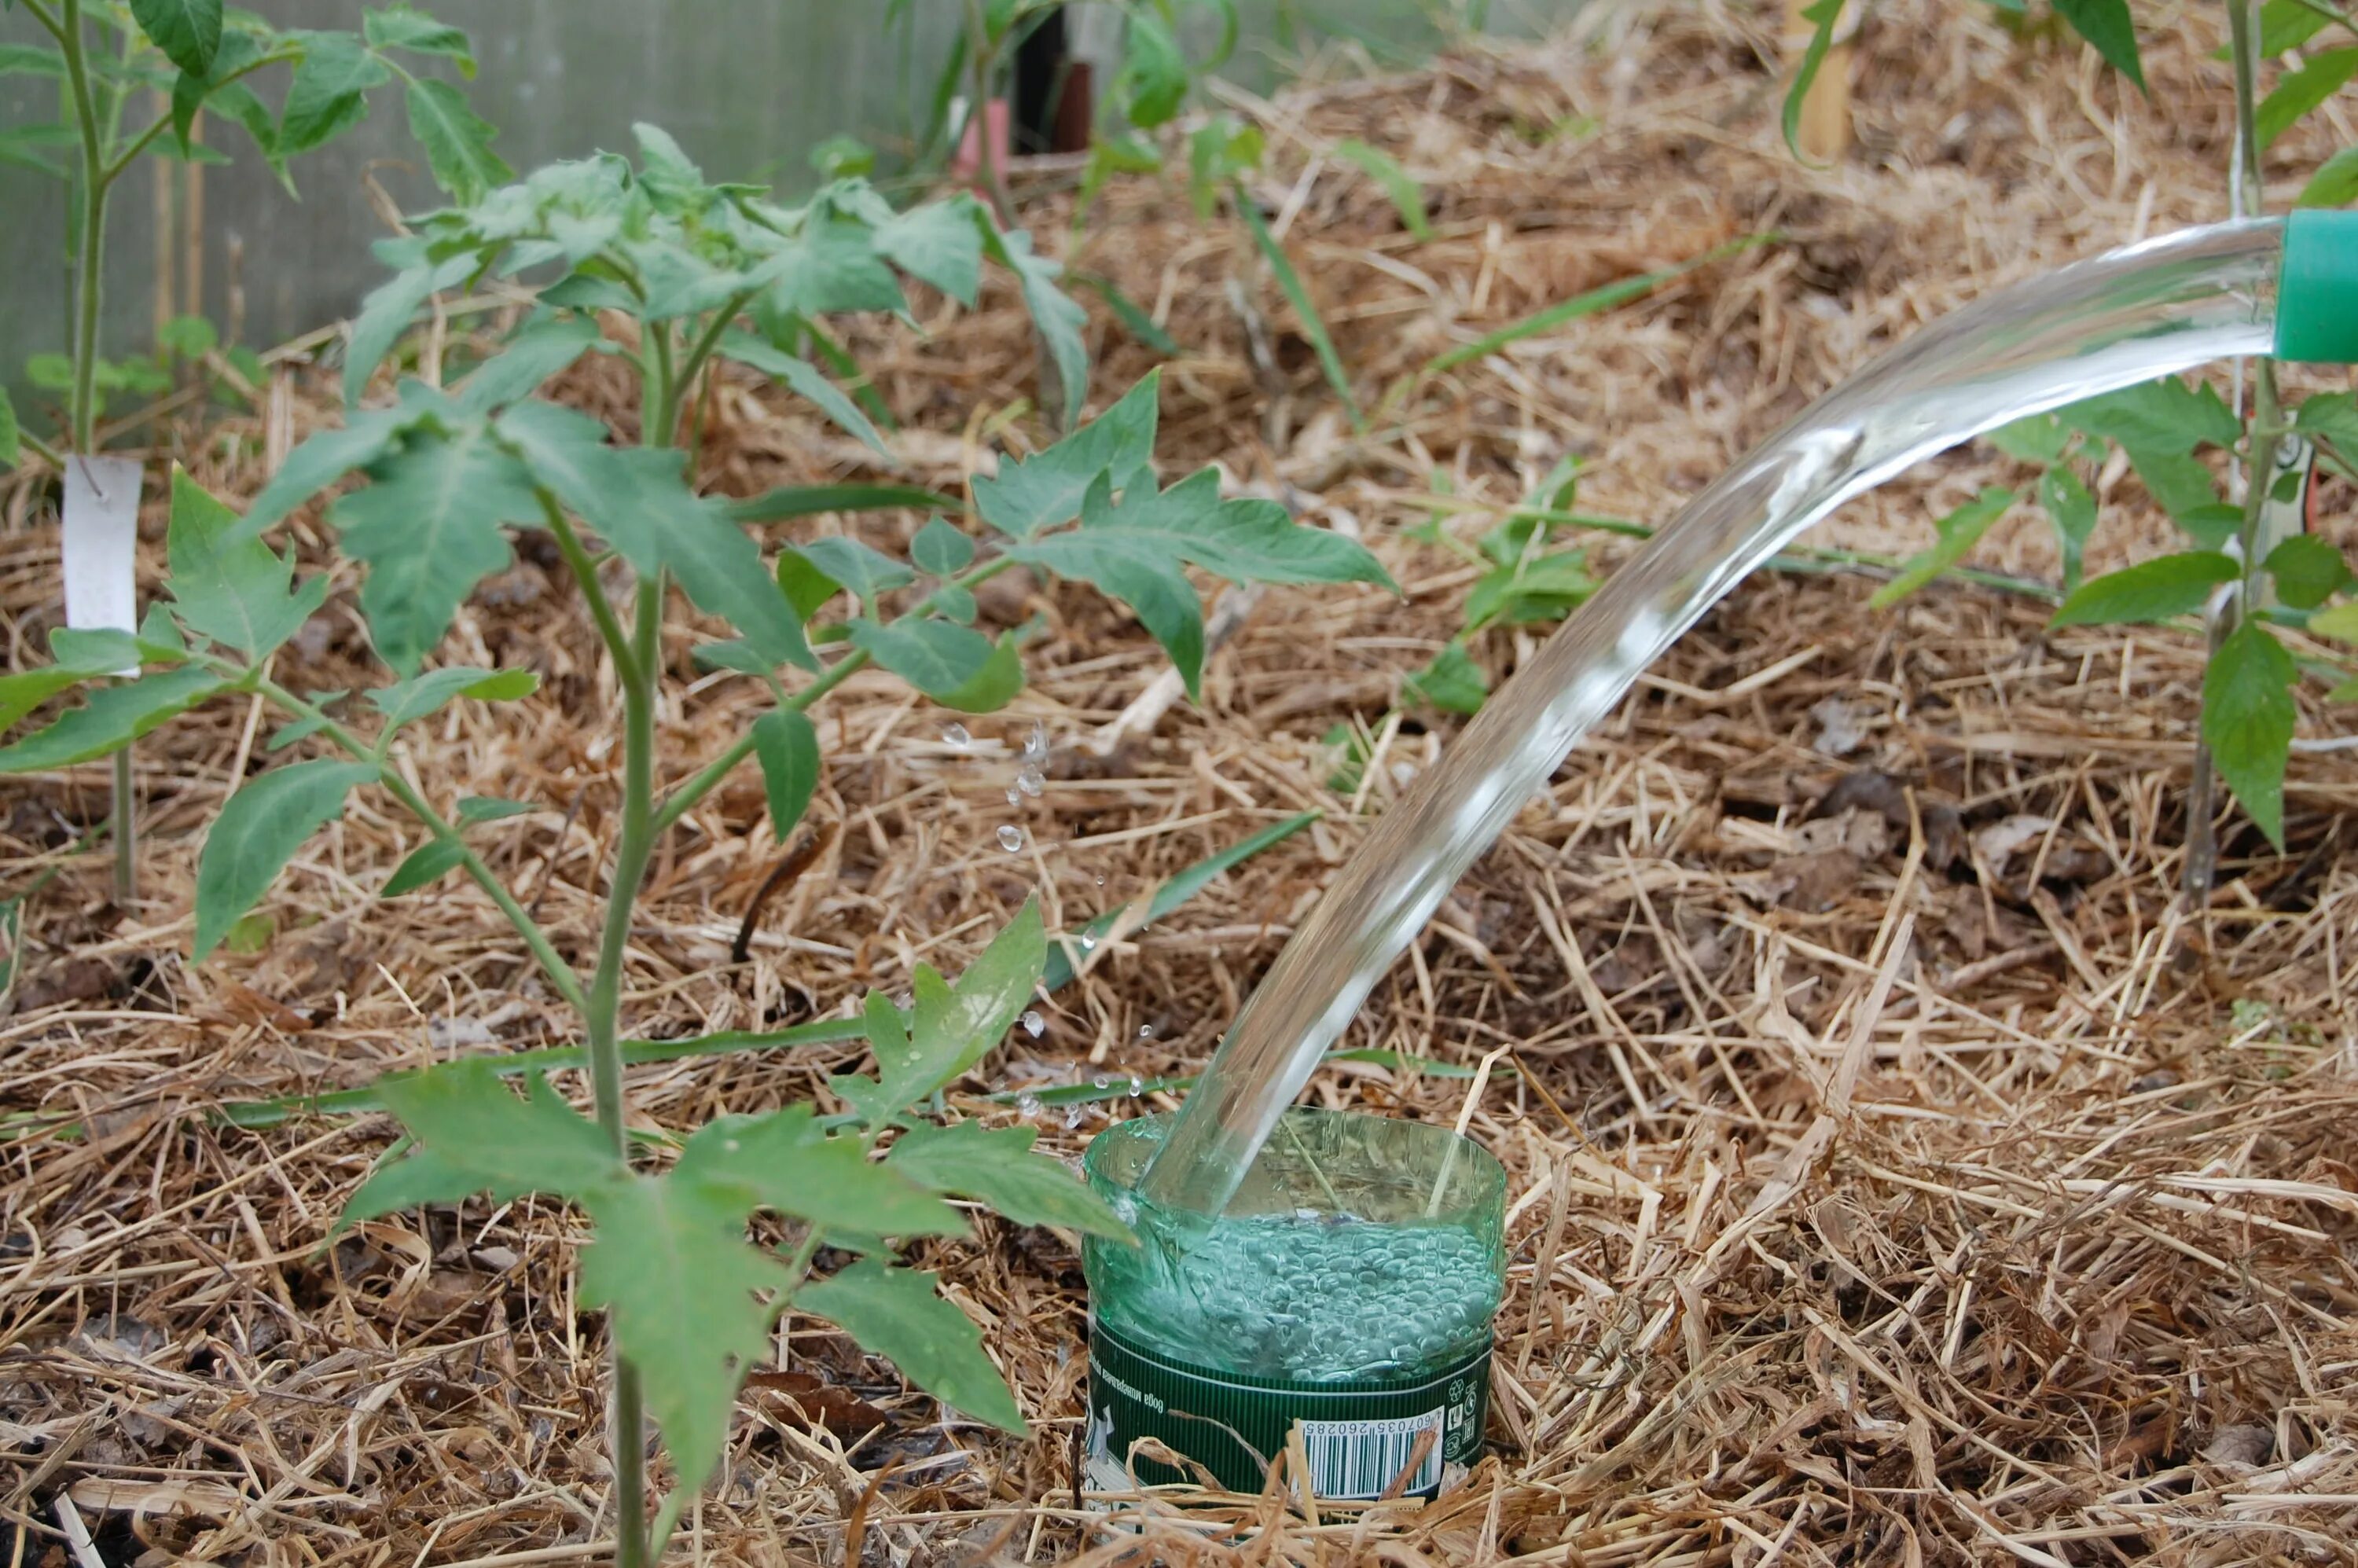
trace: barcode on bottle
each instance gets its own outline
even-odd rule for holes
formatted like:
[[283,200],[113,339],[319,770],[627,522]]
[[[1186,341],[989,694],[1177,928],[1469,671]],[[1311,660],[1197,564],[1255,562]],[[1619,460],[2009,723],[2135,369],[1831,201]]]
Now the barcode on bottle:
[[[1374,1499],[1390,1491],[1397,1497],[1428,1491],[1437,1486],[1443,1474],[1442,1437],[1444,1410],[1438,1409],[1413,1416],[1384,1419],[1301,1422],[1304,1448],[1316,1497],[1336,1499]],[[1404,1482],[1399,1478],[1414,1465]]]

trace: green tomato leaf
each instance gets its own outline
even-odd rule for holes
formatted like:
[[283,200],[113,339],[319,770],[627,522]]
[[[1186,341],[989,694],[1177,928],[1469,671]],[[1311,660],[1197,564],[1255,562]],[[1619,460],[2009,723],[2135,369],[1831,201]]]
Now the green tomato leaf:
[[926,283],[967,307],[972,308],[978,296],[983,246],[976,200],[964,194],[919,206],[895,215],[874,231],[874,248],[905,273]]
[[605,1310],[621,1355],[640,1371],[647,1402],[673,1457],[678,1486],[692,1492],[702,1486],[719,1459],[737,1389],[745,1372],[767,1352],[769,1328],[792,1279],[781,1260],[744,1240],[744,1215],[734,1190],[677,1180],[639,1177],[600,1188],[582,1200],[597,1222],[598,1237],[580,1255],[581,1300]]
[[223,8],[222,0],[130,0],[130,10],[144,34],[180,70],[200,78],[209,74],[223,35]]
[[[1995,522],[2019,499],[2016,492],[1999,487],[1989,487],[1976,497],[1935,522],[1936,542],[1931,547],[1908,559],[1898,575],[1871,597],[1870,607],[1882,610],[1919,590],[1957,564]],[[2076,577],[2076,546],[2071,569]]]
[[2270,552],[2263,565],[2272,577],[2278,596],[2290,609],[2310,611],[2350,584],[2353,577],[2341,552],[2316,535],[2302,534],[2283,538]]
[[2358,200],[2358,146],[2341,150],[2321,165],[2297,199],[2296,205],[2302,207],[2339,208]]
[[184,651],[114,630],[78,631],[54,627],[49,637],[54,663],[0,676],[0,730],[13,725],[49,698],[92,678],[104,676],[147,663],[177,664],[184,661]]
[[968,1227],[959,1214],[908,1173],[868,1159],[862,1140],[828,1134],[816,1125],[811,1106],[799,1103],[763,1116],[725,1116],[710,1121],[687,1141],[672,1178],[727,1191],[739,1214],[758,1206],[832,1229],[849,1229],[883,1236],[964,1235]]
[[354,35],[339,32],[301,32],[287,36],[301,42],[304,53],[296,67],[281,113],[276,146],[283,155],[290,156],[314,149],[356,124],[367,114],[364,93],[390,80],[390,69]]
[[783,843],[800,821],[821,773],[820,752],[815,728],[801,711],[781,708],[763,715],[753,725],[752,737],[766,791],[773,841]]
[[363,38],[371,48],[438,56],[455,59],[462,75],[472,78],[476,66],[467,34],[405,4],[396,4],[386,8],[363,12]]
[[826,1280],[807,1284],[795,1292],[795,1305],[842,1326],[863,1349],[890,1359],[913,1383],[968,1415],[1021,1436],[1027,1432],[1021,1411],[1000,1372],[982,1349],[980,1332],[965,1313],[936,1293],[936,1275],[889,1267],[865,1257]]
[[447,633],[460,605],[481,580],[508,568],[512,553],[502,525],[539,523],[544,516],[526,469],[480,423],[470,423],[444,435],[415,432],[403,449],[371,466],[372,485],[337,499],[329,514],[347,551],[370,568],[359,599],[378,652],[398,673],[411,674]]
[[1217,471],[1207,466],[1159,493],[1150,482],[1132,483],[1116,503],[1103,483],[1084,497],[1081,532],[1199,566],[1232,582],[1301,583],[1365,582],[1399,591],[1390,576],[1363,546],[1337,533],[1296,524],[1279,503],[1257,499],[1221,500]]
[[471,254],[459,254],[434,265],[422,263],[406,267],[366,296],[351,330],[342,377],[342,393],[347,405],[357,404],[376,367],[390,354],[417,311],[433,294],[462,283],[473,271],[477,262]]
[[2232,448],[2242,437],[2242,424],[2209,385],[2190,386],[2174,377],[2165,377],[2065,406],[2058,412],[2065,422],[2085,433],[2118,442],[2125,448],[2161,455],[2182,456],[2205,444]]
[[969,628],[936,619],[905,619],[887,624],[863,619],[849,623],[850,641],[884,668],[902,677],[938,704],[960,712],[987,713],[1003,708],[1023,687],[1021,660],[1011,636],[994,641]]
[[228,506],[210,495],[177,463],[173,470],[168,543],[171,589],[177,617],[193,632],[240,652],[257,664],[289,639],[324,601],[330,584],[323,575],[293,588],[294,556],[278,557]]
[[930,520],[911,541],[912,558],[920,569],[935,577],[949,578],[971,564],[975,555],[975,545],[967,534],[937,516]]
[[61,78],[68,74],[61,50],[47,45],[0,44],[0,75],[26,74]]
[[217,676],[204,668],[184,668],[93,691],[84,705],[64,714],[48,727],[0,751],[0,775],[50,771],[107,755],[193,708],[228,686]]
[[2314,395],[2304,401],[2296,412],[2296,424],[2300,431],[2313,438],[2323,437],[2350,459],[2358,461],[2358,395],[2345,393]]
[[380,1078],[373,1089],[429,1154],[461,1169],[472,1181],[468,1192],[488,1190],[499,1202],[534,1191],[580,1199],[633,1179],[606,1132],[571,1108],[539,1073],[528,1076],[525,1097],[517,1097],[491,1059],[477,1057]]
[[[907,566],[849,536],[827,536],[781,550],[779,573],[782,586],[785,586],[791,562],[795,565],[795,582],[785,589],[806,617],[838,589],[848,589],[872,611],[881,594],[911,583],[915,577]],[[817,591],[823,580],[827,591]]]
[[1455,642],[1446,645],[1424,668],[1403,677],[1401,697],[1403,704],[1421,704],[1444,711],[1468,715],[1477,712],[1487,698],[1488,688],[1487,676],[1462,644]]
[[1356,137],[1338,142],[1331,151],[1338,157],[1359,168],[1383,189],[1398,211],[1404,228],[1414,238],[1421,241],[1432,238],[1422,186],[1390,156]]
[[2255,128],[2260,146],[2265,149],[2285,132],[2339,92],[2358,71],[2358,46],[2324,50],[2312,55],[2298,69],[2285,75],[2256,108]]
[[716,503],[695,495],[683,477],[684,454],[673,449],[616,449],[604,444],[604,429],[593,419],[553,405],[527,401],[501,415],[496,428],[522,457],[535,480],[585,520],[645,576],[667,568],[698,608],[726,619],[756,653],[773,665],[786,662],[814,672],[817,666],[802,633],[801,619],[762,562],[758,548]]
[[1124,59],[1114,84],[1117,99],[1129,124],[1141,129],[1151,129],[1173,119],[1184,103],[1192,81],[1187,60],[1168,22],[1152,7],[1125,9]]
[[987,1130],[979,1122],[968,1121],[946,1127],[922,1123],[904,1131],[892,1147],[885,1165],[926,1190],[978,1200],[1018,1224],[1061,1226],[1116,1240],[1130,1240],[1130,1232],[1103,1200],[1058,1160],[1031,1152],[1038,1132],[1028,1126]]
[[500,353],[474,368],[458,386],[456,396],[460,406],[471,414],[487,414],[532,395],[547,380],[568,368],[601,340],[595,320],[580,315],[545,315],[529,321],[510,339]]
[[2219,772],[2246,812],[2280,853],[2283,849],[2283,779],[2298,714],[2289,688],[2299,675],[2298,665],[2262,622],[2246,620],[2229,634],[2212,655],[2204,676],[2201,730]]
[[406,98],[410,131],[425,153],[436,183],[460,204],[472,204],[514,177],[512,168],[490,148],[497,129],[472,112],[461,92],[444,81],[418,78],[408,84]]
[[976,506],[985,521],[1003,533],[1024,539],[1075,518],[1092,483],[1109,473],[1125,480],[1150,468],[1156,432],[1160,371],[1152,371],[1099,417],[1029,459],[1002,460],[995,477],[975,479],[972,487]]
[[1988,430],[1984,438],[2003,453],[2019,461],[2041,465],[2059,462],[2070,442],[2072,434],[2057,415],[2051,412],[2033,416]]
[[829,218],[816,218],[779,247],[759,272],[768,281],[761,309],[771,325],[782,325],[788,317],[815,317],[842,312],[904,309],[906,302],[898,280],[880,253],[875,232],[863,224]]
[[374,463],[390,452],[404,431],[420,416],[415,408],[352,410],[343,427],[319,430],[293,449],[252,504],[246,518],[249,528],[258,533],[284,518],[301,504],[351,472]]
[[2241,576],[2236,561],[2223,554],[2202,550],[2160,557],[2088,581],[2067,598],[2050,623],[2053,627],[2164,622],[2201,609],[2214,589]]
[[1009,556],[1071,580],[1087,581],[1130,608],[1141,622],[1171,656],[1191,698],[1198,697],[1204,644],[1201,603],[1179,561],[1164,551],[1139,546],[1110,533],[1086,530],[1051,535],[1013,546]]
[[[420,1148],[375,1170],[347,1202],[331,1232],[331,1237],[369,1219],[428,1205],[457,1203],[484,1189],[484,1181],[467,1166]],[[234,935],[229,943],[233,951],[239,950]]]
[[319,759],[279,767],[249,781],[232,795],[208,833],[200,858],[197,881],[194,958],[200,963],[271,885],[292,855],[315,830],[341,814],[347,795],[355,786],[374,781],[380,773],[373,763]]
[[747,333],[733,330],[724,334],[717,349],[720,354],[782,381],[792,391],[817,407],[832,422],[882,455],[892,456],[873,426],[849,397],[829,382],[814,365]]
[[452,701],[465,697],[488,701],[517,700],[538,689],[539,676],[523,667],[496,670],[455,666],[428,671],[390,687],[366,692],[367,700],[384,715],[387,732],[434,714]]
[[2135,27],[2126,0],[2054,0],[2054,9],[2107,60],[2142,92],[2147,92]]
[[1026,230],[1000,231],[979,202],[972,210],[987,254],[1016,275],[1020,293],[1047,350],[1064,395],[1060,421],[1066,426],[1077,419],[1087,392],[1088,364],[1083,332],[1087,313],[1055,286],[1064,267],[1058,261],[1034,254],[1032,235]]
[[380,898],[398,897],[437,882],[466,860],[465,847],[457,839],[432,839],[404,859],[380,889]]

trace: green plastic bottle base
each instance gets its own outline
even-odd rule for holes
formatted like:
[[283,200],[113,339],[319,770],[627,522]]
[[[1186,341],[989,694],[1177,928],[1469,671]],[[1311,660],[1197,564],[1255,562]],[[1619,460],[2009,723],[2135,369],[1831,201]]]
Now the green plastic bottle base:
[[2344,364],[2358,363],[2358,211],[2299,209],[2287,217],[2277,293],[2274,355],[2290,362]]

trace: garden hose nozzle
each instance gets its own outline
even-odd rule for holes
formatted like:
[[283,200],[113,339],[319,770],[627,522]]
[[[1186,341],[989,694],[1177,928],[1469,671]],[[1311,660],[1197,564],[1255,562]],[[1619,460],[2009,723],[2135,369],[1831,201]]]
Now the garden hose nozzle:
[[2358,211],[2300,209],[2292,212],[2286,221],[2277,304],[2274,356],[2286,361],[2321,363],[2358,364]]

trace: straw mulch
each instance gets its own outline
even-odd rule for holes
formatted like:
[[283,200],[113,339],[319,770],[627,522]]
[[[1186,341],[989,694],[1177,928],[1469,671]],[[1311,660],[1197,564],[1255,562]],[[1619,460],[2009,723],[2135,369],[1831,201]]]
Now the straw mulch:
[[[2045,633],[2039,604],[1952,586],[1871,614],[1862,575],[1762,578],[1687,638],[1473,874],[1346,1042],[1491,1068],[1470,1126],[1514,1173],[1489,1459],[1432,1506],[1101,1499],[1134,1534],[1074,1508],[1084,1299],[1069,1240],[984,1219],[973,1242],[927,1247],[1038,1422],[1025,1444],[957,1422],[819,1325],[791,1318],[678,1552],[749,1562],[1698,1564],[2358,1562],[2356,1028],[2342,941],[2358,896],[2339,810],[2358,790],[2346,752],[2297,758],[2284,858],[2229,817],[2221,892],[2201,911],[2174,900],[2200,652],[2175,633]],[[1450,633],[1469,571],[1411,537],[1443,471],[1458,505],[1509,503],[1564,449],[1586,456],[1583,507],[1651,520],[1878,346],[1987,287],[2139,233],[2216,216],[2230,115],[2210,16],[2164,16],[2148,55],[2159,111],[2054,40],[2017,41],[1984,8],[1884,5],[1862,44],[1856,149],[1836,168],[1801,169],[1777,145],[1772,11],[1598,6],[1550,48],[1457,53],[1418,76],[1313,85],[1269,105],[1270,199],[1364,388],[1574,290],[1768,228],[1785,239],[1425,387],[1373,441],[1353,441],[1292,318],[1236,232],[1147,187],[1114,197],[1086,253],[1186,345],[1164,378],[1167,456],[1293,492],[1311,519],[1363,531],[1409,591],[1269,594],[1210,666],[1203,703],[1116,721],[1161,666],[1138,628],[1087,592],[1011,585],[985,618],[1047,617],[1032,688],[962,752],[897,687],[856,680],[825,710],[827,847],[730,967],[729,943],[774,856],[751,776],[712,797],[665,845],[633,942],[632,1033],[773,1027],[833,1012],[924,958],[955,968],[1033,888],[1067,927],[1280,816],[1314,806],[1327,819],[1117,945],[955,1098],[996,1121],[1024,1114],[982,1091],[1195,1066],[1364,822],[1447,738],[1415,718],[1388,734],[1359,799],[1329,788],[1328,727],[1381,720],[1399,680]],[[1,1040],[6,1109],[72,1114],[89,1131],[11,1141],[0,1257],[0,1489],[17,1563],[61,1564],[60,1495],[109,1563],[562,1563],[595,1556],[611,1523],[600,1442],[600,1327],[572,1300],[577,1217],[544,1201],[389,1219],[322,1250],[340,1202],[391,1135],[382,1118],[229,1130],[201,1114],[216,1101],[342,1085],[456,1053],[564,1042],[568,1027],[489,907],[466,892],[374,901],[416,832],[366,798],[297,857],[259,952],[188,965],[189,885],[201,831],[233,779],[262,765],[269,720],[227,704],[146,743],[146,897],[127,910],[77,860],[31,900]],[[494,858],[568,952],[587,953],[613,822],[615,700],[560,571],[529,548],[465,615],[446,657],[536,667],[546,683],[525,712],[454,708],[406,752],[430,794],[527,795],[549,809],[504,826]],[[1029,334],[1007,298],[861,345],[905,418],[906,474],[955,485],[1031,384]],[[763,392],[728,384],[708,410],[711,475],[730,491],[862,473],[862,459]],[[665,1129],[817,1094],[855,1047],[687,1062],[635,1076],[633,1114]],[[1902,554],[1977,485],[2028,477],[1980,448],[1849,507],[1828,534]],[[238,494],[330,406],[290,364],[260,419],[174,429],[172,451]],[[25,885],[103,805],[99,770],[9,787],[6,888]],[[683,774],[759,706],[742,682],[687,676],[685,623],[663,738]],[[1322,1101],[1434,1120],[1458,1115],[1470,1081],[1359,1063],[1321,1076]],[[21,526],[0,540],[11,652],[38,647],[55,616],[53,534]],[[1414,243],[1369,183],[1317,153],[1346,135],[1385,146],[1426,181],[1436,234]],[[341,595],[281,662],[315,687],[362,685],[360,622]],[[2132,481],[2111,492],[2106,559],[2162,536]],[[1056,748],[1045,799],[1009,806],[1015,752],[1036,722]],[[1988,565],[2050,570],[2035,514],[1985,546]],[[1120,1106],[1032,1113],[1051,1145],[1072,1152]],[[1099,402],[1150,356],[1101,320]],[[1066,198],[1040,176],[1026,211],[1061,240]],[[621,388],[589,371],[566,395],[619,413]],[[2276,154],[2287,179],[2321,149],[2292,137]],[[2310,688],[2303,734],[2334,733]],[[860,520],[883,543],[917,520]]]

